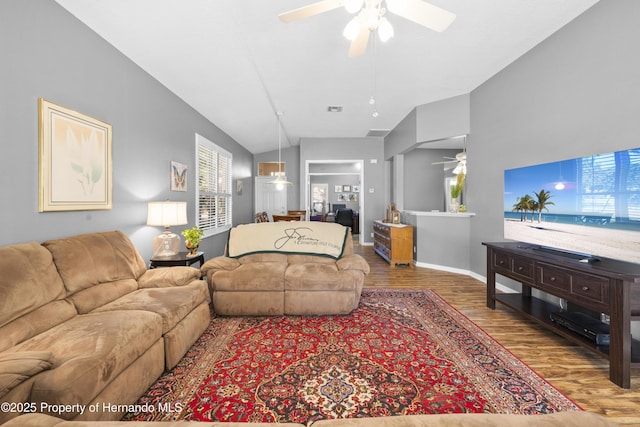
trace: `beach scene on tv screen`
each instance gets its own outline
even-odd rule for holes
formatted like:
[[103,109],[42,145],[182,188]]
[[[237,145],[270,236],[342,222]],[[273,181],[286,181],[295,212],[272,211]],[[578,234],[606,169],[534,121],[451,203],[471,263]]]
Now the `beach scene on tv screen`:
[[504,171],[504,237],[511,240],[520,241],[598,257],[618,259],[640,264],[640,148],[627,150],[523,167]]

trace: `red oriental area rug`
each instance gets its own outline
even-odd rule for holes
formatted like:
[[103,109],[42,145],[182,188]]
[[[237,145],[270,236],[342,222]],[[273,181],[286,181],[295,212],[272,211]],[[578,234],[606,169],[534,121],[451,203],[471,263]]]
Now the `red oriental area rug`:
[[359,308],[349,315],[309,317],[290,316],[270,317],[217,317],[176,368],[159,379],[138,402],[141,407],[174,408],[173,412],[156,411],[125,414],[124,420],[183,420],[253,422],[295,422],[304,424],[321,419],[418,414],[481,412],[523,414],[540,414],[581,409],[431,290],[364,290]]

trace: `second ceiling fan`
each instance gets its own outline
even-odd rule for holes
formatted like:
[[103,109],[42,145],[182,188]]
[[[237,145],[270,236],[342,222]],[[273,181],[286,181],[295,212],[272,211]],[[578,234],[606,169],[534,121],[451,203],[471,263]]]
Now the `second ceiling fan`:
[[376,31],[383,42],[393,37],[393,28],[385,16],[387,11],[430,29],[435,31],[442,32],[452,23],[457,15],[441,8],[419,0],[323,0],[312,4],[280,14],[279,17],[282,22],[288,23],[313,16],[342,7],[354,16],[344,29],[343,35],[351,41],[349,52],[349,57],[361,56],[366,50],[370,33]]

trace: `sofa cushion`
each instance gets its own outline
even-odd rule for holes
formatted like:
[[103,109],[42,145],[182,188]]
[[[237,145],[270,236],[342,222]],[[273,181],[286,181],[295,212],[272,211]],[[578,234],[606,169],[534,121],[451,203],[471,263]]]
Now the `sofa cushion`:
[[288,264],[285,262],[255,262],[253,263],[243,264],[233,271],[228,271],[224,270],[215,272],[212,276],[212,290],[217,291],[252,291],[256,290],[265,291],[284,291],[284,273]]
[[41,333],[74,317],[78,314],[76,308],[70,301],[64,300],[58,300],[49,303],[31,312],[26,314],[4,326],[0,328],[0,351],[7,349]]
[[[286,254],[272,253],[260,253],[256,254],[248,255],[238,258],[238,259],[241,264],[246,264],[260,262],[274,262],[287,263],[288,258]],[[233,257],[228,259],[234,259]]]
[[178,266],[170,268],[158,268],[147,270],[143,275],[138,278],[138,284],[140,288],[156,288],[177,286],[181,286],[189,284],[201,278],[202,274],[200,270],[192,267]]
[[424,415],[390,416],[370,418],[353,418],[326,420],[320,420],[313,423],[313,427],[442,427],[576,427],[613,427],[617,425],[599,415],[584,411],[569,411],[549,414],[537,415],[493,414],[486,413],[478,414],[469,413],[461,414],[440,414]]
[[55,263],[69,295],[101,283],[113,282],[124,279],[132,279],[137,280],[146,270],[146,266],[143,260],[127,236],[118,230],[113,232],[93,233],[80,235],[67,238],[46,241],[42,244],[51,252]]
[[326,257],[322,257],[311,255],[287,255],[287,262],[290,264],[299,264],[312,263],[319,264],[336,265],[337,260],[330,258]]
[[39,244],[34,242],[23,244],[0,247],[0,305],[0,327],[48,303],[64,296],[64,286],[53,262],[51,254]]
[[326,290],[339,291],[352,291],[357,288],[358,278],[362,278],[362,273],[348,270],[344,271],[340,271],[335,264],[331,265],[310,263],[304,264],[295,264],[289,265],[285,272],[284,279],[284,285],[286,290],[297,290],[310,291]]
[[137,280],[131,279],[123,279],[105,283],[98,284],[88,288],[79,291],[66,298],[73,303],[79,314],[85,314],[90,312],[97,308],[109,303],[138,289],[138,285]]
[[120,310],[141,310],[153,312],[159,314],[162,318],[163,334],[170,330],[196,307],[206,300],[208,294],[207,289],[206,282],[198,280],[188,285],[179,287],[167,288],[159,288],[141,289],[126,295],[108,304],[97,308],[94,312],[100,312]]
[[35,377],[31,394],[31,402],[47,402],[51,404],[88,404],[116,377],[162,337],[162,323],[159,315],[145,311],[135,311],[131,310],[94,313],[79,315],[24,342],[9,351],[15,352],[28,351],[51,351],[52,369],[42,372]]
[[10,352],[0,353],[0,398],[15,387],[31,377],[47,369],[51,368],[52,364],[51,360],[51,353],[46,351],[27,351],[23,352]]
[[0,351],[4,350],[13,346],[76,315],[76,310],[71,304],[61,299],[65,294],[64,286],[55,266],[50,252],[36,242],[0,247],[0,311]]

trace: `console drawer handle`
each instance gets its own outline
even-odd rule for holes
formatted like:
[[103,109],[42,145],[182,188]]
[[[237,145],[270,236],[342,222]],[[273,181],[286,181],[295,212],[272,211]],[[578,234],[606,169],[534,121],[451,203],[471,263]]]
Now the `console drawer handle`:
[[590,288],[587,286],[582,286],[582,291],[588,291]]
[[499,265],[504,265],[504,260],[500,260],[499,263]]
[[553,282],[557,281],[556,280],[556,278],[557,277],[554,276],[550,277],[550,281]]
[[523,270],[523,266],[518,266],[518,271],[522,271]]

